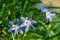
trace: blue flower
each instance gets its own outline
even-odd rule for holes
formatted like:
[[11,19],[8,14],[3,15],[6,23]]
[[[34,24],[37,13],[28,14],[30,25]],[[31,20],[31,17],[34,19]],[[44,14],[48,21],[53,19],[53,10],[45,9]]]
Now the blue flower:
[[41,3],[40,2],[40,7],[41,11],[46,13],[46,18],[48,23],[48,21],[52,22],[52,17],[56,15],[55,14],[53,11],[54,10],[52,10],[45,8],[43,4]]
[[40,5],[40,9],[41,11],[46,13],[47,12],[50,10],[48,8],[47,10],[41,2]]
[[37,21],[33,20],[32,19],[31,15],[29,18],[28,16],[28,19],[23,18],[25,17],[20,17],[23,21],[24,22],[20,25],[21,27],[26,26],[25,31],[26,32],[28,32],[29,28],[35,29],[35,27],[31,24],[37,23]]
[[12,28],[9,29],[8,32],[12,32],[14,29],[14,34],[15,36],[17,32],[18,34],[18,32],[22,34],[23,34],[23,32],[19,24],[18,25],[19,20],[18,18],[15,25],[12,21],[9,21],[9,24],[11,24]]
[[55,13],[48,12],[46,13],[46,17],[47,23],[48,21],[52,22],[52,17],[55,16]]

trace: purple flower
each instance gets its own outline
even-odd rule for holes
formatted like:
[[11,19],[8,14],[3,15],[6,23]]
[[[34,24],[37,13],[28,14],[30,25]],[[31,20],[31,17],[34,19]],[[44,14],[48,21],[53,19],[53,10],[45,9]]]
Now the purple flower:
[[19,20],[18,18],[15,25],[12,21],[9,21],[9,24],[11,24],[12,28],[9,29],[8,32],[12,32],[14,29],[14,34],[15,36],[17,32],[18,34],[18,32],[22,34],[23,34],[23,32],[19,24],[18,25]]
[[23,21],[24,22],[20,25],[21,27],[26,26],[25,31],[26,32],[28,32],[29,28],[35,29],[35,27],[31,24],[37,23],[37,21],[33,20],[32,19],[31,15],[29,18],[28,16],[28,19],[23,18],[25,17],[20,17]]
[[55,13],[53,13],[47,12],[46,15],[46,19],[48,23],[48,19],[51,23],[52,21],[52,17],[55,16]]
[[46,13],[47,12],[50,10],[48,8],[47,10],[41,2],[40,5],[40,9],[41,11]]
[[52,22],[52,17],[56,15],[55,14],[53,11],[54,10],[52,10],[45,8],[43,4],[41,2],[40,5],[40,9],[41,11],[46,13],[46,18],[48,23],[48,21]]

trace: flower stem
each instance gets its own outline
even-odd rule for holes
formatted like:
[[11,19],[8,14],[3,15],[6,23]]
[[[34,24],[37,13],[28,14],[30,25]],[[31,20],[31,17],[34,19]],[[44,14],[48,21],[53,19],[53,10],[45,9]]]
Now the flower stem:
[[47,27],[51,25],[49,24],[48,26],[44,23],[41,21],[37,19],[35,19],[39,22],[37,23],[41,23],[43,26],[49,37],[51,37],[51,36]]
[[25,32],[22,36],[21,40],[23,40],[26,35],[26,34]]
[[47,26],[47,28],[48,36],[51,37],[51,33],[50,35],[49,31],[51,27],[51,26],[50,22]]
[[13,40],[15,40],[15,37],[13,33],[12,32],[12,36]]
[[22,16],[26,8],[27,4],[27,0],[25,0],[25,1],[22,12],[21,16]]

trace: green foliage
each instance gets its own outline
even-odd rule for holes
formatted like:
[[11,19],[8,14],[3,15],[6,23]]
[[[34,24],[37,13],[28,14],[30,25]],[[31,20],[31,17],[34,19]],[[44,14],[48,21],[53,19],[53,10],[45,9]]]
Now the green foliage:
[[[51,23],[46,24],[45,16],[43,12],[40,12],[40,8],[39,7],[40,7],[40,1],[39,0],[0,0],[0,40],[60,40],[60,14],[59,13],[56,13],[56,16],[55,17],[53,17],[53,22]],[[16,35],[14,37],[13,32],[12,33],[8,33],[8,29],[11,28],[11,25],[9,23],[10,20],[12,20],[14,22],[16,21],[17,18],[20,18],[20,16],[23,16],[24,17],[32,16],[33,19],[35,19],[38,23],[33,26],[35,26],[35,30],[29,29],[29,31],[27,33],[22,35],[19,33]],[[20,8],[20,6],[22,7]],[[51,25],[49,26],[49,24]],[[48,25],[48,26],[47,25]],[[51,27],[50,27],[51,26]]]

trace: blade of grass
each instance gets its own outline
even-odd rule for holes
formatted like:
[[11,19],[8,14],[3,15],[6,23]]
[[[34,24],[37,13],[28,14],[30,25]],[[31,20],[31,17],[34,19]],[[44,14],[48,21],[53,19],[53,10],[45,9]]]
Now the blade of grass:
[[12,32],[12,36],[13,40],[15,40],[15,37],[13,33]]
[[25,4],[24,2],[22,13],[21,16],[22,16],[28,3],[28,0],[25,0]]

